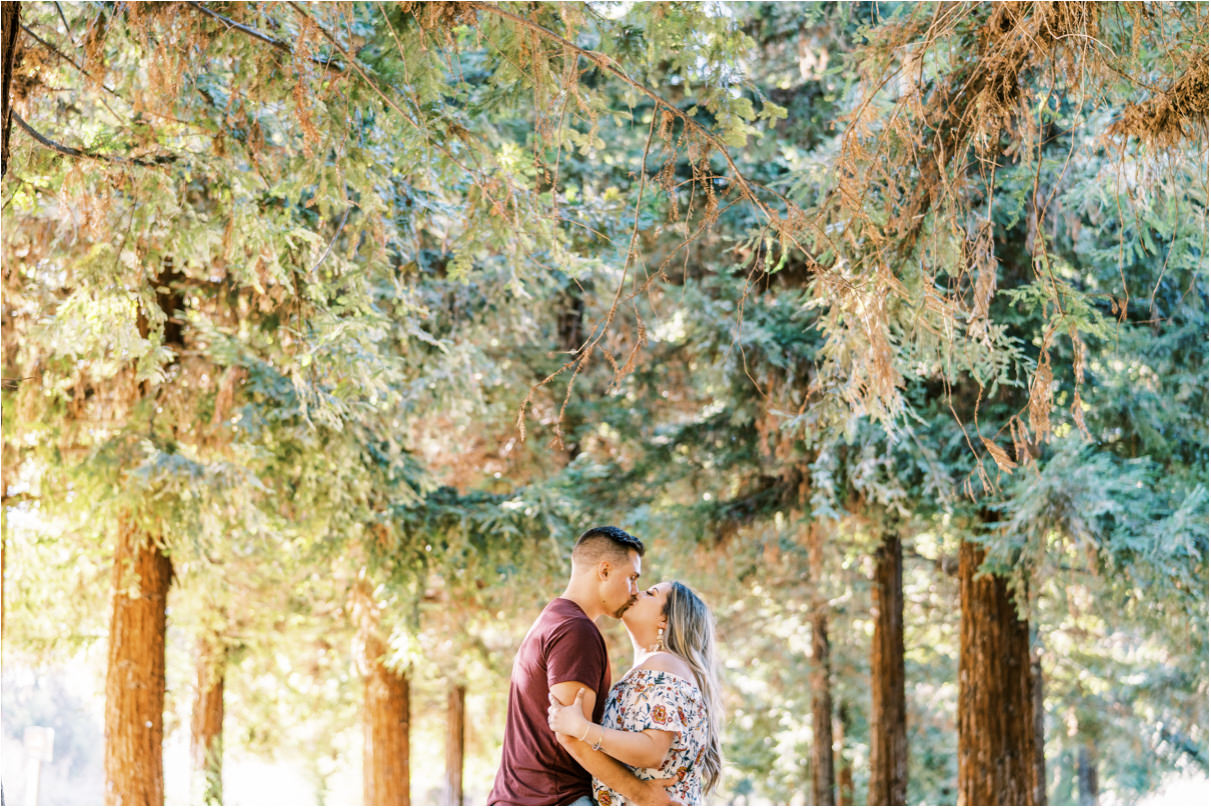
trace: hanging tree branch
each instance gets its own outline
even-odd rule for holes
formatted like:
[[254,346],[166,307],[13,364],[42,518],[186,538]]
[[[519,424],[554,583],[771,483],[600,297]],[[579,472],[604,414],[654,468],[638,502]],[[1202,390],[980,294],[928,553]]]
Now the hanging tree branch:
[[[87,78],[93,79],[93,76],[82,66],[59,48],[50,42],[44,39],[26,25],[21,24],[21,30],[47,49],[51,54],[68,63]],[[119,94],[112,88],[104,84],[99,83],[102,89],[111,94],[120,98]]]
[[81,150],[51,140],[34,129],[19,116],[14,110],[10,110],[11,119],[37,142],[48,149],[67,156],[91,159],[106,162],[139,166],[144,167],[153,167],[177,161],[177,155],[161,155],[149,159],[131,158],[115,155],[111,155]]
[[[685,126],[707,142],[722,155],[735,177],[744,198],[753,204],[773,223],[780,228],[785,222],[779,215],[757,197],[755,185],[746,178],[734,161],[727,147],[716,135],[693,119],[677,106],[623,71],[613,59],[599,52],[580,47],[571,41],[546,27],[490,3],[470,2],[466,5],[513,21],[545,38],[556,42],[579,55],[653,101],[658,107],[668,111],[681,120]],[[802,214],[790,199],[773,191],[788,207],[788,213]]]
[[[251,27],[243,24],[210,9],[197,2],[186,2],[189,6],[221,22],[230,29],[234,29],[265,43],[289,55],[294,55],[295,51],[288,43],[278,40]],[[344,73],[345,67],[329,58],[310,56],[310,61],[327,69]]]

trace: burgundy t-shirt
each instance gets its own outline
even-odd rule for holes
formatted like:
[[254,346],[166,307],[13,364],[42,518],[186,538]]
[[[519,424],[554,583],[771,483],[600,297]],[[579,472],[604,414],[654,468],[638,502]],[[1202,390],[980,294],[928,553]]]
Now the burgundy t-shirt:
[[562,805],[591,794],[591,777],[559,743],[547,722],[550,688],[561,682],[577,681],[597,690],[592,720],[600,723],[611,680],[606,645],[598,629],[577,604],[564,598],[557,598],[546,606],[523,640],[513,665],[501,765],[487,803],[497,805]]

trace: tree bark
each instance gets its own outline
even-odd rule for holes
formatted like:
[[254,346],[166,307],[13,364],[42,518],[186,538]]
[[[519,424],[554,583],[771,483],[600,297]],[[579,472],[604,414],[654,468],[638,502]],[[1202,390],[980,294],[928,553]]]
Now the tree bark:
[[5,2],[0,13],[0,39],[2,39],[2,54],[3,76],[0,91],[0,131],[2,131],[2,143],[0,143],[0,177],[6,175],[9,161],[12,112],[12,74],[16,64],[20,29],[20,2]]
[[162,805],[164,801],[162,748],[165,687],[165,638],[167,597],[172,575],[171,561],[150,537],[142,534],[125,518],[119,524],[113,569],[113,599],[106,682],[105,745],[106,802],[111,805]]
[[447,805],[459,806],[463,804],[463,777],[465,730],[465,705],[466,687],[462,685],[451,685],[448,694],[446,756],[446,788],[445,801]]
[[[161,537],[142,534],[128,516],[118,520],[113,569],[113,599],[106,680],[105,740],[106,799],[108,804],[131,805],[162,805],[164,800],[162,747],[165,686],[165,641],[167,597],[173,573],[171,561],[156,541]],[[179,349],[183,346],[183,324],[176,314],[181,305],[181,294],[172,284],[179,277],[171,257],[166,257],[154,282],[158,304],[166,317],[162,344]],[[141,310],[135,324],[144,340],[150,336],[150,324]],[[150,392],[150,385],[144,381],[138,392],[146,397]]]
[[959,727],[959,805],[1036,805],[1036,748],[1029,625],[1018,616],[1006,580],[992,575],[976,576],[985,556],[983,549],[971,542],[962,542],[959,555],[961,604],[958,723]]
[[1031,676],[1033,711],[1034,757],[1033,773],[1034,777],[1034,800],[1036,805],[1044,805],[1048,804],[1046,788],[1045,745],[1045,712],[1041,655],[1042,650],[1037,639],[1037,633],[1033,633],[1034,638],[1031,650]]
[[224,694],[226,653],[219,640],[205,636],[198,642],[196,686],[191,728],[191,754],[196,785],[195,797],[202,805],[222,805],[222,734],[224,715]]
[[875,557],[876,564],[873,594],[874,628],[871,655],[872,696],[871,719],[871,776],[868,802],[873,805],[905,805],[907,797],[907,749],[902,570],[902,549],[899,534],[888,532]]
[[830,649],[828,635],[827,600],[822,590],[823,528],[814,524],[808,528],[808,565],[811,572],[812,606],[811,624],[812,630],[812,648],[810,684],[812,691],[812,796],[814,805],[836,805],[836,797],[833,760],[832,705],[830,682]]
[[852,760],[846,752],[846,744],[849,737],[851,728],[848,705],[845,701],[841,701],[837,710],[837,729],[836,733],[837,753],[838,789],[839,805],[846,806],[854,805],[854,785]]
[[377,610],[365,581],[360,581],[355,593],[355,612],[357,616],[364,691],[363,714],[363,801],[365,805],[410,805],[410,684],[407,676],[390,669],[383,663],[388,647],[381,637]]

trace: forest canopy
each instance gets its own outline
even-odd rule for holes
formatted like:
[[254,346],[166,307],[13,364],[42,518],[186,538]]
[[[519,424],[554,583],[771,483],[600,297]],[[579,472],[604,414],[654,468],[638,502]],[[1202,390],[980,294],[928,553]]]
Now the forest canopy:
[[[308,773],[306,800],[379,804],[484,802],[499,760],[510,665],[530,622],[565,583],[572,542],[590,526],[616,523],[648,543],[645,580],[684,579],[712,606],[722,660],[724,771],[711,802],[1005,804],[1130,802],[1208,770],[1208,13],[1206,3],[11,2],[3,4],[3,699],[6,791],[22,777],[8,751],[30,724],[57,728],[55,801],[151,804],[244,800],[223,768],[271,757]],[[631,651],[613,623],[603,626],[617,679]],[[173,738],[191,746],[185,781],[174,780]],[[49,684],[70,667],[77,690],[50,696]]]

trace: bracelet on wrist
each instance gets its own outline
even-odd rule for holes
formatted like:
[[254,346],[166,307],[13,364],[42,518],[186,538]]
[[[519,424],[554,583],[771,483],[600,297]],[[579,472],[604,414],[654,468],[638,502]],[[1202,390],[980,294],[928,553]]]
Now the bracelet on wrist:
[[588,735],[589,731],[593,725],[590,723],[586,722],[586,726],[584,731],[578,739],[579,742],[584,742]]

